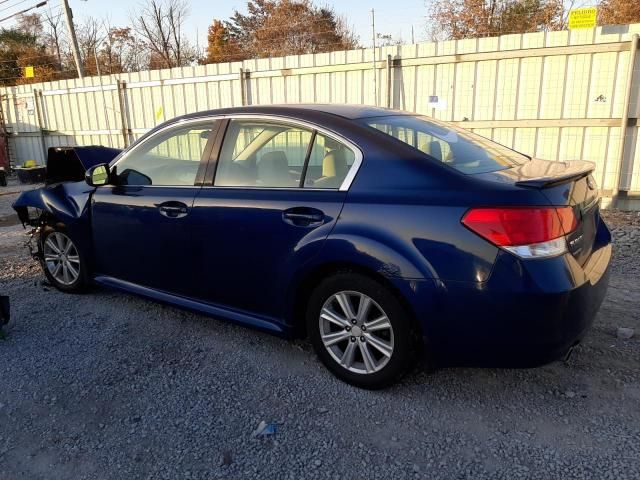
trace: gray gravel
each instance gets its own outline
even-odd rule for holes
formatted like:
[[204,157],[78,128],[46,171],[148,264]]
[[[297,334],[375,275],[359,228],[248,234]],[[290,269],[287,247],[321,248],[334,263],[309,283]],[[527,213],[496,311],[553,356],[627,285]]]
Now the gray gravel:
[[[42,285],[43,276],[18,245],[21,231],[14,226],[0,227],[0,293],[11,295],[15,324],[0,343],[0,480],[35,479],[320,478],[449,478],[498,479],[533,478],[636,479],[640,477],[640,346],[638,335],[626,340],[617,338],[618,327],[639,329],[640,281],[640,228],[628,220],[615,219],[615,234],[622,246],[617,249],[610,290],[591,333],[569,361],[529,370],[451,369],[428,373],[421,367],[395,387],[378,393],[359,390],[334,379],[320,364],[305,342],[291,342],[101,288],[84,295],[66,295]],[[277,423],[277,434],[266,439],[252,436],[262,420]],[[7,199],[0,195],[0,218],[7,214],[1,209]]]

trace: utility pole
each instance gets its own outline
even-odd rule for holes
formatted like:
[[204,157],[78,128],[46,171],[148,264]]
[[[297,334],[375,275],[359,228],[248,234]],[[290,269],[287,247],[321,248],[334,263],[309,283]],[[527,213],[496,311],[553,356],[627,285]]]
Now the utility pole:
[[412,24],[411,29],[411,43],[414,44],[415,44],[414,31],[414,27]]
[[73,55],[77,70],[78,76],[82,80],[84,77],[82,63],[82,61],[76,36],[73,21],[73,17],[71,9],[68,4],[68,0],[62,0],[63,2],[65,16],[70,38]]
[[372,28],[373,50],[373,86],[375,103],[376,107],[378,105],[377,88],[377,72],[376,63],[377,59],[376,48],[376,42],[375,19],[375,11],[372,7],[371,11],[372,25],[371,23]]

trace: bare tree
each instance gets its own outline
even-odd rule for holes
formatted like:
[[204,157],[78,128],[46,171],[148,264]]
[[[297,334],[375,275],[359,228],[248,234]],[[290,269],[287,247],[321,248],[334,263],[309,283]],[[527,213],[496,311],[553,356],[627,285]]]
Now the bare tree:
[[43,29],[42,21],[40,15],[36,13],[30,14],[22,14],[18,15],[17,19],[18,27],[21,31],[37,39],[42,35]]
[[183,27],[188,15],[188,7],[184,0],[149,0],[142,5],[140,10],[133,15],[132,22],[136,32],[143,40],[149,51],[149,56],[152,66],[167,68],[185,65],[193,60],[194,52],[182,32]]
[[47,43],[53,46],[54,52],[59,65],[62,66],[62,51],[65,39],[64,25],[63,24],[62,16],[58,14],[55,15],[49,10],[43,14],[43,22],[45,30],[44,38]]
[[80,25],[76,29],[78,41],[85,72],[88,75],[94,75],[98,73],[98,67],[96,61],[96,52],[100,49],[108,35],[104,22],[92,17],[86,17]]
[[143,69],[142,63],[141,46],[139,40],[133,35],[130,27],[118,28],[120,27],[109,27],[107,36],[99,56],[101,62],[104,66],[104,72],[109,74],[136,71]]

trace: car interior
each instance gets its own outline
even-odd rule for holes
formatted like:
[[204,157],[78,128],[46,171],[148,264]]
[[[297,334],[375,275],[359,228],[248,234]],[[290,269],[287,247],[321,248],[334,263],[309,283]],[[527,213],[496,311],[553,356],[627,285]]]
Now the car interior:
[[[281,187],[286,188],[299,187],[304,167],[304,163],[312,136],[311,132],[294,127],[263,124],[249,125],[232,123],[227,133],[220,157],[215,180],[215,186]],[[340,187],[355,157],[352,151],[342,144],[328,137],[318,134],[315,139],[306,172],[304,186],[310,188],[334,189]]]
[[[337,189],[343,182],[356,157],[350,148],[328,136],[319,133],[314,136],[311,131],[299,127],[262,122],[232,121],[227,130],[218,162],[215,180],[215,186],[287,188],[300,188],[307,152],[310,156],[305,175],[304,188]],[[206,129],[192,127],[177,132],[173,131],[155,141],[142,151],[135,151],[119,165],[120,171],[116,173],[119,185],[193,185],[199,168],[200,160],[211,131]],[[309,153],[312,137],[314,142]]]

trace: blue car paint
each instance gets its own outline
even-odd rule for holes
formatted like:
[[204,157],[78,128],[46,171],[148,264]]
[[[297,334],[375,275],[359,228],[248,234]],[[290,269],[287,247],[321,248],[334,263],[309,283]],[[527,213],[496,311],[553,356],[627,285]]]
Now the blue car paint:
[[[241,308],[277,319],[278,323],[285,322],[286,305],[282,294],[290,284],[292,275],[318,254],[334,226],[342,208],[346,192],[334,191],[323,192],[319,191],[229,189],[203,187],[196,197],[188,222],[193,235],[192,249],[200,260],[196,263],[193,295],[204,301],[237,309]],[[324,219],[322,224],[314,227],[293,225],[283,220],[283,211],[302,206],[321,212]]]
[[[506,205],[572,205],[581,213],[591,206],[572,199],[573,189],[566,183],[543,189],[518,187],[505,172],[466,176],[423,155],[401,142],[364,127],[326,108],[322,112],[302,107],[255,107],[214,111],[223,116],[246,111],[305,120],[332,129],[362,148],[365,160],[348,192],[328,192],[219,188],[208,185],[190,188],[100,187],[91,196],[92,188],[77,183],[23,194],[14,205],[19,209],[28,205],[44,209],[66,224],[83,250],[94,259],[94,277],[98,283],[282,335],[294,334],[302,319],[296,308],[306,279],[330,266],[349,267],[380,276],[403,298],[435,355],[444,363],[496,365],[516,359],[525,367],[557,358],[585,334],[606,292],[611,239],[607,227],[597,214],[593,225],[595,240],[585,259],[570,253],[544,260],[522,260],[497,248],[461,225],[461,218],[471,206]],[[312,229],[283,223],[282,210],[299,206],[318,208],[326,214],[323,224]],[[157,211],[159,203],[177,199],[188,205],[189,213],[185,218],[164,221]],[[362,112],[384,114],[386,110],[363,108]]]
[[189,298],[154,289],[106,276],[98,275],[93,280],[100,285],[139,295],[145,297],[151,298],[159,302],[180,307],[189,310],[214,316],[222,317],[234,323],[250,326],[257,329],[284,336],[285,332],[273,319],[269,320],[260,318],[253,314],[228,308],[223,308]]
[[62,183],[34,190],[23,192],[14,203],[13,206],[24,225],[28,223],[27,207],[37,208],[48,214],[50,218],[65,225],[67,229],[86,259],[92,264],[94,249],[91,233],[91,227],[89,219],[89,201],[95,189],[83,182],[74,182]]
[[190,187],[184,188],[137,186],[105,186],[97,189],[93,195],[91,209],[92,219],[91,223],[93,240],[97,254],[95,271],[103,275],[124,280],[128,282],[182,295],[188,295],[193,277],[193,236],[189,230],[190,214],[183,218],[166,218],[159,213],[159,205],[168,200],[184,202],[190,209],[194,196],[201,187]]

